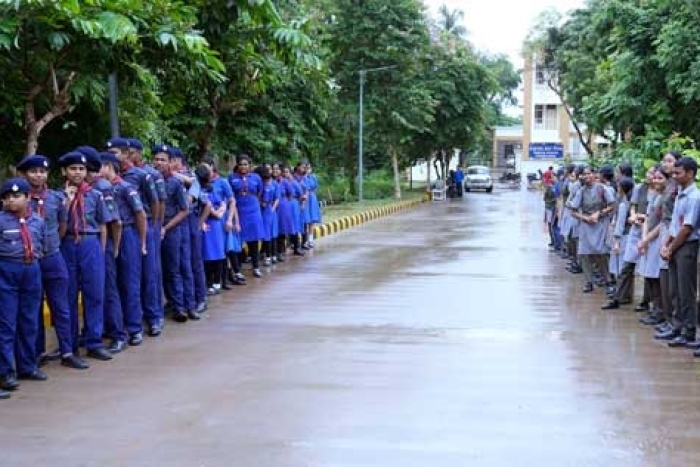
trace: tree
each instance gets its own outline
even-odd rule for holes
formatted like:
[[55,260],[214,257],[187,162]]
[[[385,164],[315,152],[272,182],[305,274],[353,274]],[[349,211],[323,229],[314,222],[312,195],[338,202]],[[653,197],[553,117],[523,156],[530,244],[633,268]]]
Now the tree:
[[148,49],[157,49],[161,55],[175,54],[192,69],[216,81],[223,81],[223,66],[201,35],[194,29],[196,8],[168,0],[157,0],[146,3],[135,0],[78,2],[74,0],[44,1],[12,0],[0,0],[0,47],[4,52],[0,58],[0,67],[11,72],[0,76],[0,87],[8,98],[0,111],[23,125],[25,133],[25,154],[36,153],[42,131],[58,118],[69,113],[84,101],[95,107],[103,107],[106,99],[107,74],[118,64],[129,70],[142,81],[148,79],[152,72],[138,64],[139,54]]
[[439,7],[439,19],[438,23],[441,28],[449,34],[454,37],[461,40],[465,39],[468,33],[467,29],[462,23],[464,16],[464,12],[458,9],[450,10],[447,5],[444,4]]

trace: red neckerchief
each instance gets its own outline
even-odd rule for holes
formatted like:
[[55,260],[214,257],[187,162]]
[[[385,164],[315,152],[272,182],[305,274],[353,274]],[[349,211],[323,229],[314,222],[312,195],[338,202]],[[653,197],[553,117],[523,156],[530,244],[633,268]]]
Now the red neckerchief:
[[166,171],[162,172],[162,177],[163,175],[164,180],[166,180],[172,177],[173,175],[170,169],[168,168]]
[[34,199],[38,200],[37,203],[38,207],[37,209],[37,213],[41,218],[45,218],[45,210],[44,203],[47,194],[47,190],[45,186],[40,187],[42,188],[36,189],[31,187],[29,195],[30,199]]
[[112,181],[112,184],[115,185],[119,184],[119,183],[123,182],[123,179],[117,174]]
[[84,195],[91,190],[91,185],[83,181],[77,188],[77,190],[73,199],[70,203],[69,210],[73,227],[76,244],[80,239],[80,230],[85,227],[86,223],[85,216],[85,206]]
[[128,170],[133,167],[133,165],[130,161],[126,160],[125,160],[120,163],[120,168],[122,173],[127,171]]
[[220,178],[220,174],[219,176],[218,172],[212,171],[211,178],[212,181],[217,179]]
[[23,244],[24,254],[24,260],[27,262],[32,262],[34,259],[34,253],[31,232],[27,223],[27,221],[30,215],[27,211],[24,215],[16,213],[19,223],[21,239]]

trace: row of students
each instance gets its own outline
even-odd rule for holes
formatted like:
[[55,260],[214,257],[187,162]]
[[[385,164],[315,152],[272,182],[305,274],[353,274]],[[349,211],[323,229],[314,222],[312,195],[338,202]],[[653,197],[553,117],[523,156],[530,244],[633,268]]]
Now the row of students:
[[[108,141],[104,153],[84,145],[62,156],[58,161],[65,184],[56,190],[46,186],[52,162],[42,155],[27,156],[15,167],[20,177],[7,180],[0,189],[4,209],[0,214],[0,300],[7,305],[0,309],[0,398],[8,398],[22,379],[40,381],[48,379],[39,366],[58,359],[64,367],[83,370],[90,366],[79,354],[83,345],[89,358],[106,361],[129,346],[140,346],[145,332],[154,337],[161,335],[167,311],[176,322],[198,320],[207,307],[207,296],[229,288],[226,282],[245,284],[240,258],[244,250],[250,257],[254,275],[261,278],[259,244],[263,244],[263,266],[285,259],[288,243],[298,256],[313,246],[312,226],[321,221],[316,191],[319,185],[308,164],[298,164],[295,170],[280,164],[260,167],[253,173],[249,156],[240,156],[235,170],[227,177],[220,176],[212,159],[206,159],[192,172],[185,167],[182,150],[165,144],[156,145],[151,149],[153,166],[144,162],[142,142],[132,138],[114,138]],[[46,353],[42,314],[42,297],[48,307],[59,348]],[[82,298],[83,322],[79,322],[78,297]]]
[[558,223],[562,256],[569,259],[568,270],[574,273],[585,273],[584,293],[594,291],[594,285],[607,286],[608,302],[601,307],[607,311],[633,304],[635,276],[643,278],[644,290],[642,302],[635,307],[635,311],[648,312],[638,321],[655,328],[654,338],[667,341],[669,346],[693,349],[695,357],[700,357],[700,341],[697,336],[698,244],[700,237],[700,190],[696,187],[697,161],[673,151],[663,154],[660,163],[648,169],[642,182],[635,184],[632,177],[632,168],[624,163],[615,171],[610,167],[603,167],[595,173],[588,167],[568,167],[560,173],[558,183],[561,188],[560,206],[553,224]]

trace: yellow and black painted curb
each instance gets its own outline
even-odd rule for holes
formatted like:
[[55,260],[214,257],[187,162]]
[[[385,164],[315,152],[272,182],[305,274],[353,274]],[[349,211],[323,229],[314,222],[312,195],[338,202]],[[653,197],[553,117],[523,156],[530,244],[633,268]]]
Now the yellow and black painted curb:
[[412,208],[426,201],[425,198],[403,201],[397,201],[396,203],[340,218],[314,227],[314,237],[317,238],[325,237],[349,228],[355,227],[378,218],[383,217],[405,210]]

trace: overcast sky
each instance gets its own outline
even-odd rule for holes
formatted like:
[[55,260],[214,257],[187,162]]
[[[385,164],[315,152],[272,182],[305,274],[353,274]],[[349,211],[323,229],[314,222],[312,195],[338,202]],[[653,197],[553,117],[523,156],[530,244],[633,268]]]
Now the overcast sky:
[[469,40],[480,50],[485,50],[495,53],[505,53],[510,56],[517,70],[523,66],[519,57],[522,43],[538,13],[551,6],[564,13],[570,10],[584,5],[584,0],[423,0],[434,18],[440,6],[445,3],[451,10],[458,9],[464,12],[464,24],[469,32]]

